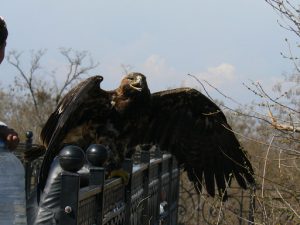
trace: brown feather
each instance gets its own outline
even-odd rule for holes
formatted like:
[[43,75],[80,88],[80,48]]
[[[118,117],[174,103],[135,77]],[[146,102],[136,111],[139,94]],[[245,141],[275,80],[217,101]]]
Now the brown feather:
[[198,181],[203,175],[208,193],[214,197],[216,187],[219,191],[219,194],[226,199],[227,195],[226,190],[226,184],[230,184],[230,175],[233,174],[241,187],[246,188],[246,182],[254,184],[253,170],[250,162],[247,158],[239,143],[228,124],[225,116],[217,105],[199,92],[193,89],[185,88],[164,91],[152,94],[150,105],[149,114],[145,114],[142,122],[139,124],[131,144],[133,145],[141,143],[151,143],[159,145],[161,149],[171,152],[183,166],[188,172],[190,180],[195,183],[195,186],[199,186]]
[[44,185],[51,162],[64,144],[72,142],[83,148],[94,142],[103,143],[110,147],[114,157],[110,160],[119,165],[128,149],[133,149],[136,145],[145,144],[158,145],[161,149],[172,153],[186,170],[189,178],[194,184],[197,191],[201,191],[204,182],[209,195],[214,196],[216,188],[222,197],[227,198],[226,188],[231,182],[231,175],[235,176],[240,186],[246,189],[247,183],[255,184],[254,174],[251,164],[227,122],[226,117],[217,105],[198,91],[188,88],[182,88],[158,92],[151,95],[146,82],[146,77],[139,73],[131,73],[124,77],[119,87],[112,91],[105,91],[99,88],[102,77],[93,77],[84,81],[68,93],[62,100],[47,122],[41,134],[41,138],[48,147],[42,167],[41,181]]

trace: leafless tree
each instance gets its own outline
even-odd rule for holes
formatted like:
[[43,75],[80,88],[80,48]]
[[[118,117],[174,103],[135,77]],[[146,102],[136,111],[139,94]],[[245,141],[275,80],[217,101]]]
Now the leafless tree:
[[300,37],[300,19],[299,14],[300,10],[299,6],[297,2],[293,0],[265,0],[280,16],[283,20],[278,20],[279,25],[285,29],[291,31]]
[[42,61],[47,51],[45,50],[31,51],[31,63],[26,63],[22,52],[14,50],[8,53],[6,58],[9,64],[15,68],[17,72],[15,79],[14,84],[10,86],[9,92],[4,95],[11,100],[8,101],[10,107],[6,117],[15,128],[19,127],[20,131],[30,129],[34,131],[34,133],[38,134],[41,128],[52,111],[64,94],[74,85],[96,68],[100,64],[94,62],[87,51],[75,51],[71,49],[61,48],[60,53],[63,57],[65,62],[63,71],[62,68],[59,73],[55,70],[49,72],[49,68],[47,68],[42,65]]
[[[298,165],[300,161],[299,140],[300,135],[293,129],[292,131],[286,127],[278,127],[278,125],[290,125],[296,128],[299,117],[299,104],[295,100],[300,95],[294,91],[290,91],[290,87],[297,85],[293,79],[289,81],[288,87],[284,84],[288,81],[281,82],[274,87],[273,91],[266,91],[261,83],[252,82],[243,85],[249,90],[249,96],[253,96],[253,101],[246,104],[239,102],[232,97],[227,95],[207,81],[201,79],[193,75],[191,75],[199,85],[201,91],[213,100],[223,109],[233,129],[232,130],[241,142],[243,147],[247,152],[255,171],[256,183],[255,206],[253,209],[249,206],[252,198],[249,191],[241,192],[241,190],[229,189],[231,198],[227,202],[223,204],[217,199],[206,198],[205,192],[198,200],[196,195],[189,186],[189,183],[183,179],[181,201],[183,214],[182,218],[188,224],[217,224],[221,215],[224,224],[253,224],[248,216],[241,212],[253,212],[254,220],[255,224],[298,224],[300,221],[300,194],[299,190],[300,170]],[[211,96],[216,96],[218,93],[220,99],[226,100],[225,104],[219,101],[215,101]],[[238,108],[227,107],[228,102],[234,103]],[[190,208],[191,203],[193,203],[193,207]]]
[[57,104],[60,99],[61,99],[62,95],[72,83],[76,82],[77,80],[81,78],[81,76],[87,74],[92,70],[99,66],[99,62],[95,63],[91,57],[89,58],[89,62],[86,66],[84,62],[88,55],[88,51],[74,51],[71,49],[62,48],[61,47],[60,52],[67,60],[68,64],[68,71],[65,77],[66,77],[61,87],[59,89],[59,87],[55,81],[56,93],[56,100]]

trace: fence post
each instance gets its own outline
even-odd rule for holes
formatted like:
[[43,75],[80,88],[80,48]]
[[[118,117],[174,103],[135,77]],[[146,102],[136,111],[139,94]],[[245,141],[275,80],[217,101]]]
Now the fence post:
[[175,214],[174,223],[175,224],[177,224],[178,220],[178,211],[179,199],[180,183],[180,168],[178,164],[178,162],[174,156],[173,157],[173,163],[172,168],[175,162],[177,169],[177,180],[175,181],[176,183],[176,189],[172,191],[175,191],[176,193],[176,208],[174,214]]
[[61,184],[61,213],[60,217],[59,224],[64,225],[77,225],[78,205],[78,194],[80,187],[80,177],[78,174],[65,171],[63,171],[61,177],[62,175]]
[[94,166],[90,168],[90,174],[89,181],[89,185],[99,185],[103,186],[105,182],[105,169],[102,167],[94,167]]
[[[27,200],[28,200],[30,195],[31,189],[31,184],[32,170],[31,163],[26,161],[25,164],[25,187],[26,193],[25,191],[26,199]],[[32,142],[33,132],[31,131],[27,131],[25,135],[26,135],[25,150],[29,150],[32,146]]]
[[142,216],[143,214],[142,220],[142,224],[144,225],[148,225],[149,223],[149,184],[149,177],[150,159],[150,152],[148,151],[143,151],[142,149],[141,154],[141,163],[144,163],[148,165],[146,170],[143,173],[143,186],[144,194],[143,204],[143,209]]
[[156,212],[157,218],[154,218],[158,221],[160,221],[160,207],[162,199],[161,197],[162,189],[162,164],[163,162],[162,157],[162,153],[158,147],[157,147],[155,151],[155,158],[160,159],[161,159],[161,161],[158,165],[158,194],[157,198]]
[[105,175],[105,169],[101,167],[92,167],[91,166],[90,171],[89,185],[94,185],[101,186],[102,189],[97,200],[97,205],[94,210],[96,210],[97,220],[97,225],[102,225],[103,219],[103,209],[104,205],[103,198],[104,193]]
[[173,171],[172,164],[173,159],[171,156],[168,160],[168,168],[169,178],[168,191],[167,196],[168,194],[167,200],[168,198],[167,210],[168,208],[168,224],[171,225],[172,221],[172,213],[171,211],[172,207],[171,209],[172,203],[172,175]]
[[86,151],[86,157],[88,161],[91,165],[90,170],[89,185],[104,185],[105,179],[105,170],[103,167],[104,163],[107,161],[108,157],[108,152],[107,148],[103,145],[99,144],[91,144]]
[[88,161],[91,165],[90,170],[89,185],[96,185],[101,186],[102,190],[97,202],[97,205],[94,210],[96,210],[96,215],[100,215],[97,218],[97,223],[98,225],[102,225],[103,219],[103,208],[104,204],[103,200],[104,190],[103,188],[105,183],[105,169],[102,167],[107,160],[108,158],[108,152],[107,148],[103,145],[99,144],[91,144],[86,151],[86,156]]
[[250,186],[250,199],[249,208],[250,206],[249,215],[249,223],[247,224],[251,225],[254,224],[255,220],[254,222],[255,205],[255,196],[256,188],[254,184],[251,188]]
[[80,147],[74,146],[67,146],[59,153],[59,161],[62,168],[64,170],[61,175],[61,192],[60,196],[61,206],[59,224],[64,225],[77,225],[78,206],[80,183],[80,175],[75,172],[81,169],[85,161],[85,157],[84,153]]
[[131,224],[130,221],[131,216],[131,212],[132,202],[131,203],[132,197],[132,180],[133,164],[133,160],[128,158],[126,158],[123,163],[123,168],[129,175],[129,179],[127,184],[125,188],[125,204],[126,202],[125,211],[125,224]]

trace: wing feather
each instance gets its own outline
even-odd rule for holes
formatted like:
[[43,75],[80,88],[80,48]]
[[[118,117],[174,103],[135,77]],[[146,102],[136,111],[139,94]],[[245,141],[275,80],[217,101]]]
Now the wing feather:
[[131,144],[149,143],[158,144],[162,150],[168,151],[175,155],[178,161],[187,171],[189,179],[194,183],[197,188],[201,188],[203,178],[208,193],[213,196],[215,195],[215,188],[218,188],[219,194],[226,198],[226,187],[230,182],[231,173],[235,176],[240,186],[246,188],[246,183],[255,183],[251,164],[246,155],[228,124],[225,116],[218,106],[205,96],[194,89],[186,88],[177,89],[159,92],[152,94],[151,103],[149,112],[138,126]]
[[39,181],[40,188],[43,189],[47,178],[50,166],[54,158],[59,152],[63,146],[64,142],[64,139],[71,129],[84,123],[91,119],[92,116],[97,115],[97,112],[105,113],[105,108],[108,108],[110,104],[110,98],[109,93],[101,89],[100,88],[100,84],[103,79],[103,76],[93,76],[80,83],[67,93],[57,106],[56,110],[52,113],[42,130],[40,137],[47,149],[41,166]]

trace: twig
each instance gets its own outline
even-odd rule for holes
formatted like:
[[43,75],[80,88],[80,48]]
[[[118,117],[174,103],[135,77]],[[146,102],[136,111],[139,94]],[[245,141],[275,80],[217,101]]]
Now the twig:
[[291,209],[296,216],[300,219],[300,216],[293,208],[283,197],[277,188],[276,189],[275,187],[276,191],[285,204]]
[[294,112],[299,113],[300,113],[300,112],[286,105],[284,105],[277,101],[271,97],[265,92],[263,88],[259,82],[257,82],[257,84],[260,89],[264,95],[266,97],[274,103],[284,108],[286,108]]
[[300,133],[300,127],[296,127],[292,125],[281,124],[277,123],[277,122],[276,118],[275,118],[270,110],[269,111],[268,113],[271,120],[271,124],[275,129],[280,130],[292,132],[295,132]]
[[266,168],[268,156],[272,143],[274,139],[275,135],[272,136],[272,137],[269,145],[267,151],[265,158],[264,165],[262,180],[262,186],[261,197],[264,198],[264,184],[265,180]]
[[[224,126],[224,127],[232,132],[237,135],[248,140],[250,140],[256,143],[263,145],[269,146],[269,144],[261,141],[259,141],[253,138],[248,137],[238,132],[234,131],[233,130],[228,128],[229,127]],[[295,150],[295,149],[280,147],[281,146],[272,145],[271,147],[276,149],[288,151],[296,153],[297,154],[293,154],[286,152],[286,154],[295,156],[299,156],[300,152],[300,151]]]

